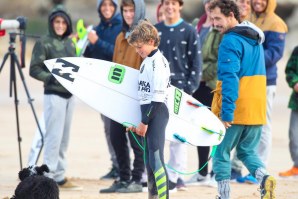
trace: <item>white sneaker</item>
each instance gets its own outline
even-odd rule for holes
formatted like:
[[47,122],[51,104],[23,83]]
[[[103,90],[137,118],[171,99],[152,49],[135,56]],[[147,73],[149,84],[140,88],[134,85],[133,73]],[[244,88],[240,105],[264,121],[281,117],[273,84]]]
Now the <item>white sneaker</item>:
[[207,176],[203,176],[198,173],[195,174],[187,181],[186,182],[187,185],[207,185],[207,184],[210,179],[210,175],[208,173]]
[[217,188],[217,181],[215,179],[215,175],[213,175],[209,180],[207,183],[208,188],[209,187],[212,187]]

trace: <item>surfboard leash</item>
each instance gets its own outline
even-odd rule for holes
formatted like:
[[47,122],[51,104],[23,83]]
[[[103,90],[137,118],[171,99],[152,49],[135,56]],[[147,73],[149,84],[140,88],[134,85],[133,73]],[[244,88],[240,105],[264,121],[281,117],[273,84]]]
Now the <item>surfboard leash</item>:
[[[179,171],[167,164],[165,164],[166,167],[171,170],[179,174],[184,175],[190,175],[198,173],[200,171],[207,166],[208,162],[213,158],[217,149],[217,145],[213,145],[215,146],[212,146],[212,150],[210,155],[208,159],[204,165],[200,168],[197,170],[190,172],[183,172]],[[136,137],[134,132],[130,131],[130,132],[140,148],[143,150],[144,154],[143,157],[145,165],[146,163],[146,158],[145,154],[146,146],[146,140],[144,137],[144,146],[141,145]],[[174,134],[174,137],[181,142],[185,143],[189,143],[190,145],[194,146],[196,146],[186,141],[186,139],[182,137],[177,134]],[[121,124],[126,127],[132,126],[136,126],[132,124],[127,122],[125,122]]]
[[217,145],[213,145],[215,146],[212,146],[212,150],[210,155],[208,159],[204,165],[202,167],[197,170],[190,172],[181,172],[175,169],[169,165],[167,164],[164,165],[168,166],[166,167],[173,171],[179,174],[184,175],[191,175],[195,174],[199,172],[206,167],[208,163],[211,159],[212,158],[213,158],[215,153],[217,149]]
[[[146,139],[143,139],[144,145],[143,147],[136,137],[135,133],[131,131],[129,131],[138,145],[143,151],[143,160],[145,164],[146,162],[146,156],[145,152],[146,144]],[[132,126],[136,127],[135,125],[128,122],[124,122],[121,124],[125,127],[129,127]]]

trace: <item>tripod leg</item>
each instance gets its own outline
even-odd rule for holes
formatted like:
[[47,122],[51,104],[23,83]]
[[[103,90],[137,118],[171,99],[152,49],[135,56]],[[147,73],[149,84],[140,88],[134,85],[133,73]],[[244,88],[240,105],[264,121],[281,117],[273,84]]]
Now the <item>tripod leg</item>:
[[4,65],[10,53],[8,53],[10,52],[6,53],[3,59],[3,61],[0,68],[0,72],[1,72]]
[[13,55],[14,59],[17,65],[17,66],[22,82],[25,89],[28,100],[29,105],[30,104],[35,120],[38,127],[41,139],[41,145],[40,150],[36,159],[35,164],[36,164],[38,160],[42,150],[44,143],[44,137],[39,123],[38,120],[33,104],[33,100],[30,95],[28,88],[26,84],[25,79],[23,74],[18,60],[16,55],[14,53]]
[[22,139],[20,135],[19,117],[19,112],[18,107],[19,99],[18,101],[17,90],[16,81],[15,66],[13,58],[13,56],[11,56],[11,60],[10,81],[10,96],[12,96],[12,90],[14,91],[14,95],[15,109],[16,115],[17,133],[18,142],[19,156],[20,165],[20,169],[21,171],[23,167],[22,164],[22,158],[21,143]]

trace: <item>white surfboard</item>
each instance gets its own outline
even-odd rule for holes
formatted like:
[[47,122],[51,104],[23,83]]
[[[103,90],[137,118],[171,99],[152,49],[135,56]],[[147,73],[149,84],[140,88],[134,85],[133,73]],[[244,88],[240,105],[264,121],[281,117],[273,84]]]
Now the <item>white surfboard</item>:
[[[44,63],[58,81],[68,90],[84,102],[99,112],[112,119],[125,125],[138,125],[141,120],[141,112],[137,94],[138,86],[138,79],[139,71],[132,68],[115,63],[102,60],[86,58],[72,57],[62,58],[47,60]],[[170,116],[166,131],[166,139],[175,142],[181,142],[196,146],[207,146],[218,145],[222,140],[225,133],[225,129],[221,121],[206,107],[191,96],[171,85],[167,103],[169,110]]]

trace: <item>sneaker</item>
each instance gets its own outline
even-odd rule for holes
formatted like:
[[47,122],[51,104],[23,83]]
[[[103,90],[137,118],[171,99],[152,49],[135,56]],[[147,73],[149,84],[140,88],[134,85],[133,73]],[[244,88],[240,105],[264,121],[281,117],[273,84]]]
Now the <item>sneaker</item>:
[[268,175],[264,176],[264,177],[260,186],[261,198],[262,199],[275,199],[275,195],[274,190],[276,186],[276,181],[274,177],[269,175]]
[[259,184],[256,178],[254,177],[250,174],[247,175],[243,177],[239,177],[235,180],[239,183],[243,183],[252,184]]
[[142,186],[142,192],[148,192],[148,183],[146,182],[141,182]]
[[169,180],[168,182],[169,192],[169,193],[173,193],[177,192],[177,184]]
[[141,183],[139,182],[131,181],[133,182],[130,182],[128,186],[123,187],[116,190],[116,192],[123,193],[135,193],[142,192],[142,188],[143,188]]
[[230,177],[231,182],[236,182],[237,177],[238,178],[241,178],[242,176],[241,172],[234,170],[236,169],[231,169],[231,179]]
[[118,181],[116,180],[109,188],[103,189],[100,190],[100,193],[114,193],[118,191],[116,190],[127,187],[129,183],[125,181]]
[[80,186],[76,185],[68,179],[66,177],[65,179],[59,182],[57,182],[59,189],[62,190],[78,191],[82,190],[83,188]]
[[203,176],[198,173],[195,174],[187,181],[186,182],[187,185],[205,185],[209,179],[209,175],[208,174],[205,176]]
[[101,177],[100,176],[100,180],[110,179],[114,179],[114,180],[118,178],[119,176],[119,171],[116,167],[112,167],[112,168],[108,173]]
[[216,196],[215,199],[221,199],[221,197],[220,196]]
[[176,187],[178,191],[187,191],[187,188],[184,182],[181,178],[178,178],[177,182]]
[[289,170],[284,172],[280,172],[279,175],[281,177],[298,177],[298,168],[294,166]]
[[217,188],[218,186],[217,181],[215,179],[215,175],[211,176],[211,177],[209,181],[207,181],[206,185],[209,187]]

